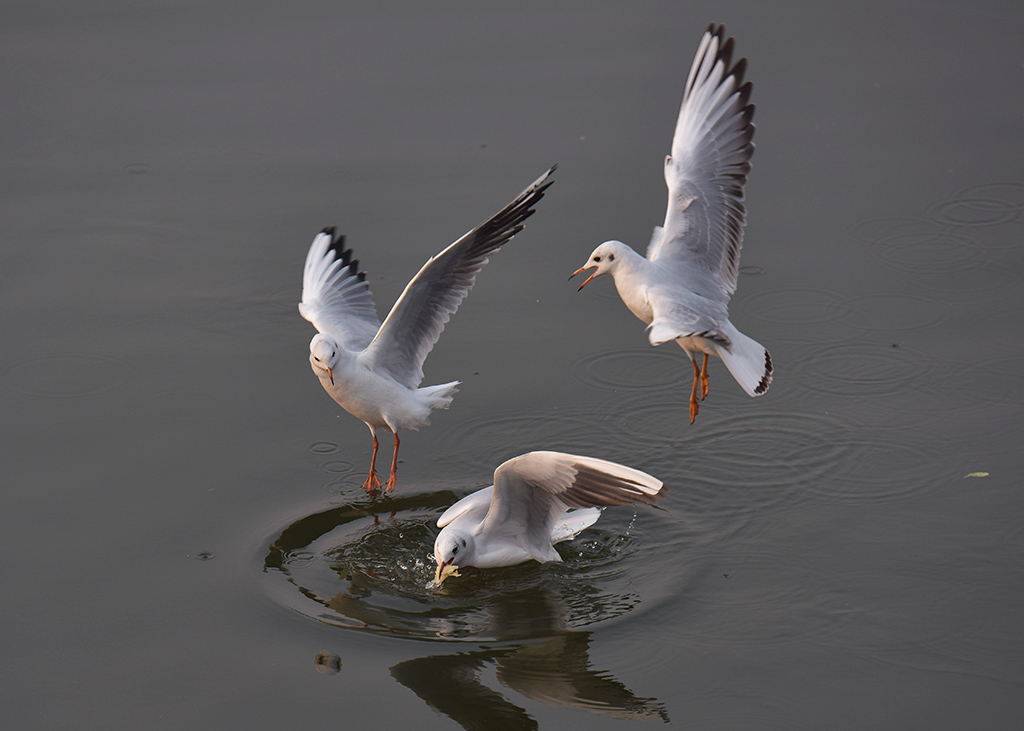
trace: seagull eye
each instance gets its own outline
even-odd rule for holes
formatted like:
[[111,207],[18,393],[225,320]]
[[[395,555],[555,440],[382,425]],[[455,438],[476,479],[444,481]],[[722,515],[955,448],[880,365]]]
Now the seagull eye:
[[452,553],[455,554],[457,554],[459,549],[459,547],[457,544],[453,549]]
[[601,257],[600,256],[596,256],[592,259],[596,262],[600,262],[601,261]]

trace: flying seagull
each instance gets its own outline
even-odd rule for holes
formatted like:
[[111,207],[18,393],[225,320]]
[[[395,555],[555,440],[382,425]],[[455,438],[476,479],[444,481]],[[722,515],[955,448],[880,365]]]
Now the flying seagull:
[[450,318],[474,284],[477,275],[492,254],[519,232],[551,183],[552,167],[505,207],[429,260],[408,284],[382,325],[378,319],[368,283],[342,236],[336,235],[334,227],[325,229],[314,238],[305,261],[302,298],[298,312],[319,330],[310,343],[310,365],[328,394],[347,411],[364,422],[373,436],[373,452],[369,472],[362,486],[369,492],[382,487],[374,466],[379,446],[376,430],[387,429],[394,435],[394,451],[385,492],[395,489],[400,430],[416,430],[429,423],[430,411],[449,407],[459,381],[421,388],[423,363]]
[[[720,357],[741,387],[752,397],[766,392],[772,380],[773,364],[768,350],[741,332],[729,320],[728,303],[736,288],[745,215],[743,188],[751,166],[754,106],[749,103],[752,84],[743,80],[747,59],[732,63],[734,38],[725,39],[724,25],[711,24],[702,37],[685,86],[670,155],[665,158],[664,173],[669,193],[665,224],[655,227],[645,258],[621,241],[605,241],[592,252],[586,264],[569,277],[593,269],[579,289],[601,274],[610,273],[621,298],[632,313],[648,325],[650,343],[655,346],[674,339],[694,364],[694,377],[690,400],[691,424],[700,409],[697,394],[699,382],[702,401],[709,391],[708,355]],[[703,365],[698,368],[697,355],[703,355]]]

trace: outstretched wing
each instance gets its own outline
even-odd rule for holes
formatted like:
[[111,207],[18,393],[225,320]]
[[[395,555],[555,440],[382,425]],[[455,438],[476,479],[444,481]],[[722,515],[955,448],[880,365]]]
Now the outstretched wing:
[[538,558],[545,557],[551,552],[551,530],[567,509],[610,506],[638,503],[652,503],[667,492],[661,481],[644,472],[602,459],[548,451],[539,451],[525,454],[507,461],[496,469],[491,505],[482,527],[484,534],[516,536],[523,548]]
[[451,317],[474,284],[476,275],[488,261],[488,257],[521,230],[526,219],[534,213],[534,208],[552,182],[549,177],[556,168],[552,167],[504,208],[429,260],[409,283],[385,320],[376,336],[366,349],[364,357],[370,366],[384,368],[399,382],[411,388],[417,387],[423,377],[422,364]]
[[456,519],[464,515],[473,516],[478,520],[482,519],[486,514],[492,498],[493,485],[476,491],[462,498],[446,510],[437,520],[437,527],[444,527]]
[[315,237],[310,247],[304,266],[302,300],[299,305],[300,314],[315,325],[317,331],[331,336],[345,349],[361,351],[372,341],[380,326],[365,273],[358,270],[358,261],[352,259],[352,250],[344,248],[344,236],[335,236],[335,229],[330,226]]
[[735,290],[746,214],[743,189],[751,166],[754,106],[749,103],[752,85],[743,81],[746,58],[732,65],[734,38],[725,39],[724,26],[711,24],[703,36],[688,76],[672,144],[672,150],[665,163],[665,177],[668,188],[668,205],[664,226],[656,229],[647,253],[647,259],[667,264],[673,262],[684,263],[689,280],[697,279],[695,291],[727,301]]

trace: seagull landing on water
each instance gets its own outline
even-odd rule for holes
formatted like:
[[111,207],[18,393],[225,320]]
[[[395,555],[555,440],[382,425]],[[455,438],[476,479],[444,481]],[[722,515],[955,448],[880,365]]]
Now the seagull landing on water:
[[602,459],[548,451],[538,451],[519,456],[505,462],[495,470],[493,485],[466,496],[442,514],[436,524],[443,529],[435,540],[434,555],[437,564],[434,585],[439,585],[450,576],[458,576],[459,567],[489,568],[514,565],[531,560],[545,562],[562,560],[552,544],[573,538],[601,516],[601,507],[653,502],[668,492],[661,481],[641,471]]
[[423,363],[450,318],[474,284],[476,276],[493,253],[520,231],[549,186],[554,166],[504,208],[427,261],[405,289],[382,325],[379,321],[368,284],[341,236],[336,236],[334,228],[327,228],[314,238],[305,262],[300,314],[319,330],[310,343],[310,365],[328,394],[347,411],[367,424],[373,438],[373,452],[368,476],[362,486],[369,492],[382,487],[374,467],[379,445],[375,431],[386,428],[394,435],[394,451],[385,491],[395,489],[400,429],[416,430],[428,423],[430,411],[449,407],[460,381],[420,388]]
[[[708,355],[721,358],[738,383],[751,397],[766,393],[774,372],[771,357],[766,348],[737,330],[728,319],[728,302],[736,287],[745,214],[743,187],[751,166],[754,106],[749,103],[752,84],[743,80],[747,59],[731,64],[734,39],[725,40],[724,26],[711,24],[702,38],[686,83],[670,154],[665,161],[664,172],[669,194],[665,223],[655,229],[645,258],[620,241],[608,241],[595,248],[586,264],[569,277],[594,269],[579,289],[601,274],[610,273],[622,300],[637,317],[647,323],[652,346],[675,340],[694,364],[694,378],[690,401],[691,424],[698,413],[698,382],[702,400],[708,395]],[[701,368],[697,363],[697,355],[704,354]]]

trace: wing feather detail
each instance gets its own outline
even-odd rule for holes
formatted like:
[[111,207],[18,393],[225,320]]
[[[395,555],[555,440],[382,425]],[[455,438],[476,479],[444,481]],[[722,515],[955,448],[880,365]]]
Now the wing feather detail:
[[702,38],[687,79],[670,153],[665,162],[665,177],[668,188],[668,204],[663,230],[654,234],[646,258],[670,266],[674,261],[697,266],[698,275],[691,275],[691,287],[700,294],[726,302],[735,290],[746,215],[743,190],[751,166],[754,106],[749,102],[753,84],[743,81],[747,59],[732,63],[734,39],[725,39],[724,26],[711,24]]
[[554,526],[568,508],[604,507],[637,503],[652,503],[666,493],[667,489],[661,481],[644,472],[603,459],[539,450],[506,461],[495,470],[491,506],[482,527],[484,533],[517,537],[528,552],[543,555],[550,550],[550,539]]
[[556,167],[552,167],[499,212],[471,230],[441,252],[429,259],[407,286],[364,353],[367,366],[386,369],[398,382],[412,388],[417,387],[423,378],[422,364],[439,337],[450,317],[457,309],[474,284],[477,274],[488,263],[488,257],[520,232],[553,181],[549,179]]
[[333,227],[328,227],[315,237],[310,247],[304,266],[302,299],[299,305],[300,315],[314,324],[318,331],[332,337],[349,350],[362,351],[374,338],[380,326],[365,273],[359,270],[358,261],[352,258],[352,250],[344,248],[345,236],[337,236]]

